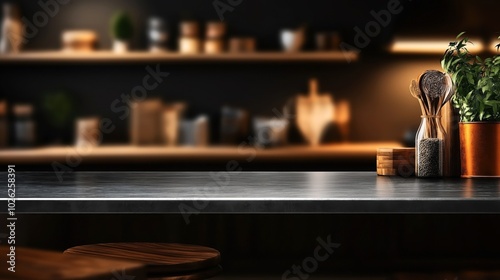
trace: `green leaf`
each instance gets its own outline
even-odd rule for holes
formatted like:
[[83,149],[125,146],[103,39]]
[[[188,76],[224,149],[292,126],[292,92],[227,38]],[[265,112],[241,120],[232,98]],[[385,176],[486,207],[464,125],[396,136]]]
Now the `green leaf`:
[[463,38],[465,31],[457,36],[457,41],[450,43],[441,60],[441,66],[451,77],[453,82],[456,87],[456,92],[452,99],[453,106],[459,110],[461,121],[472,121],[485,120],[489,121],[493,120],[500,121],[500,55],[482,58],[478,56],[472,56],[467,47],[468,44],[474,44],[467,38]]
[[466,77],[468,81],[470,84],[474,84],[474,80],[472,75],[471,73],[467,73]]

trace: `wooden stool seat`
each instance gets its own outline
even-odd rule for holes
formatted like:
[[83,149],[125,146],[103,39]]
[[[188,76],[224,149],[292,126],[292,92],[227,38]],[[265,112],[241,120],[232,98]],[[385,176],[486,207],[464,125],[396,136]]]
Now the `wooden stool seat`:
[[105,243],[103,244],[97,244],[78,246],[67,249],[65,254],[130,261],[138,262],[144,264],[147,272],[147,276],[151,279],[159,278],[164,279],[206,279],[216,275],[221,272],[220,263],[220,254],[217,250],[203,246],[169,243]]
[[[134,262],[118,260],[67,255],[57,252],[16,247],[15,256],[15,272],[8,271],[6,265],[2,265],[0,272],[0,279],[19,280],[68,280],[72,279],[87,280],[105,280],[114,279],[122,275],[134,277],[134,280],[143,280],[147,279],[144,265],[138,262]],[[0,246],[0,253],[4,256],[9,253],[10,247],[6,246]]]

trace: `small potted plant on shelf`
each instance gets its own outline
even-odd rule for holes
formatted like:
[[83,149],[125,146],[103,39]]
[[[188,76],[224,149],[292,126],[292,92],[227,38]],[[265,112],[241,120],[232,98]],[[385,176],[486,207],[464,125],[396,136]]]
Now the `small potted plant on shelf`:
[[[500,177],[500,55],[496,55],[483,59],[478,56],[473,56],[466,47],[473,43],[461,33],[455,42],[451,42],[441,61],[442,67],[451,76],[456,88],[456,93],[453,98],[454,106],[458,111],[460,116],[459,128],[460,132],[461,172],[463,177]],[[499,44],[496,51],[500,48]]]
[[129,43],[133,36],[133,23],[131,18],[128,13],[122,11],[118,11],[113,17],[111,21],[111,32],[113,39],[113,51],[117,53],[123,53],[129,51]]

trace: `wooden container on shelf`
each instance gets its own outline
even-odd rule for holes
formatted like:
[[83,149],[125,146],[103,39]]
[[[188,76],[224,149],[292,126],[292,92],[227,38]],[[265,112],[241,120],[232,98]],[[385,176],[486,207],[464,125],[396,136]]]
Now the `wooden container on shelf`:
[[67,30],[62,32],[62,43],[64,51],[80,52],[84,52],[95,51],[96,49],[98,38],[97,34],[91,30]]
[[221,39],[206,39],[204,42],[204,53],[211,54],[219,54],[224,52],[225,50],[224,41]]
[[75,125],[76,123],[75,138],[75,145],[78,147],[90,147],[88,146],[94,147],[99,145],[102,140],[102,136],[99,130],[100,117],[89,117],[87,118],[81,118],[76,120]]
[[131,134],[131,141],[133,145],[156,145],[162,143],[161,122],[161,117],[163,105],[160,99],[152,99],[133,103],[131,107],[132,109],[130,128]]
[[249,37],[234,37],[229,40],[229,52],[234,53],[248,53],[255,52],[256,50],[256,42],[255,38]]

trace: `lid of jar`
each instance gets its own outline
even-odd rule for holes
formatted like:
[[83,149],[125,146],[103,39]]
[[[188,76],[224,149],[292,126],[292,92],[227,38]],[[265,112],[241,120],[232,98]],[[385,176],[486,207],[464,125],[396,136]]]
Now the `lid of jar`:
[[180,23],[180,35],[183,37],[198,37],[199,35],[199,26],[198,22],[194,21],[184,21]]
[[221,22],[207,22],[206,27],[206,37],[210,39],[216,39],[224,37],[224,36],[226,32],[226,24]]
[[150,17],[148,21],[149,27],[150,28],[156,29],[160,29],[165,28],[165,22],[162,18],[156,17]]
[[20,116],[31,116],[33,112],[33,106],[29,104],[18,104],[13,106],[13,111],[15,116],[19,117]]

